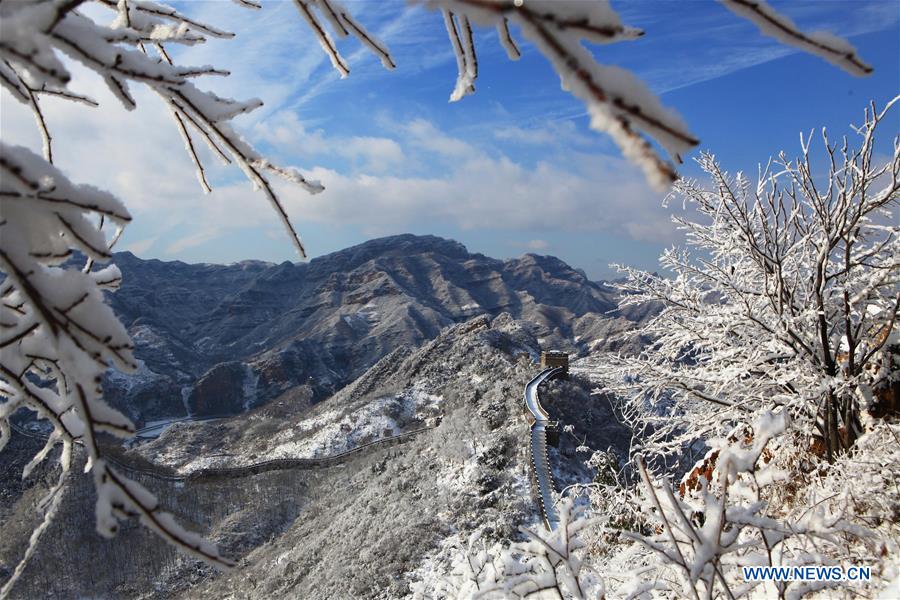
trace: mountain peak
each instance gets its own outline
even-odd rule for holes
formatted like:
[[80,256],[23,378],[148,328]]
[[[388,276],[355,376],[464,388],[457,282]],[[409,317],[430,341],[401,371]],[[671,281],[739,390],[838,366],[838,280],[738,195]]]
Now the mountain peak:
[[408,233],[378,238],[367,241],[352,247],[312,259],[309,264],[319,266],[326,262],[331,267],[339,266],[342,271],[351,270],[373,259],[384,257],[408,256],[418,254],[434,253],[450,258],[464,260],[470,256],[466,247],[459,242],[432,235],[417,235]]

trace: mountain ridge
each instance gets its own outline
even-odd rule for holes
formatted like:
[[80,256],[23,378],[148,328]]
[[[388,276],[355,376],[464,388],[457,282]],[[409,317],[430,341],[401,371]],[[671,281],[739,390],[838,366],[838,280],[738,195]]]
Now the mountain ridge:
[[505,261],[470,252],[462,243],[434,236],[404,234],[371,240],[303,263],[250,261],[221,265],[145,260],[127,252],[113,255],[123,275],[123,286],[107,298],[133,337],[141,367],[136,376],[108,375],[104,384],[108,400],[139,422],[184,415],[236,414],[290,392],[301,410],[334,393],[399,346],[415,348],[436,337],[444,328],[482,314],[494,317],[504,312],[533,324],[533,332],[542,343],[579,353],[629,327],[642,314],[611,315],[619,299],[613,288],[594,281],[556,257],[528,254]]

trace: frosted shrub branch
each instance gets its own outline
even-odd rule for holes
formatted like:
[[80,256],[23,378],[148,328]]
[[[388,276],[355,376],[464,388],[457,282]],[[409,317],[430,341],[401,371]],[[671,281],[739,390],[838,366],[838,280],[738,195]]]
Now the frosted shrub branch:
[[350,71],[345,59],[341,56],[334,42],[313,11],[314,6],[323,15],[337,36],[343,38],[351,34],[367,47],[374,55],[378,57],[386,69],[393,70],[396,66],[386,46],[356,21],[349,11],[340,3],[336,0],[294,0],[295,5],[303,18],[313,31],[323,49],[329,57],[336,70],[340,73],[342,78],[349,75]]
[[1,447],[9,437],[9,417],[20,407],[28,408],[53,424],[54,430],[43,450],[25,467],[24,477],[58,444],[63,444],[60,479],[50,496],[44,522],[34,533],[21,564],[0,593],[5,596],[18,578],[59,503],[59,491],[70,466],[72,445],[78,443],[85,447],[98,490],[97,525],[99,533],[109,536],[116,532],[118,518],[135,514],[166,539],[220,567],[231,565],[211,545],[185,530],[159,508],[156,500],[144,488],[114,472],[106,463],[97,436],[101,431],[120,437],[130,437],[135,431],[131,421],[102,401],[101,376],[111,364],[124,371],[136,369],[132,341],[101,296],[101,289],[115,289],[121,276],[115,265],[94,272],[63,268],[73,247],[99,263],[110,258],[104,233],[95,226],[100,217],[121,229],[131,218],[117,198],[88,186],[75,185],[40,157],[23,148],[0,144],[0,194],[4,210],[0,226],[0,267],[6,275],[0,309],[0,364],[5,400],[0,406],[0,418],[4,423]]
[[455,558],[455,568],[451,576],[433,583],[446,597],[482,599],[544,597],[584,599],[590,597],[602,597],[603,589],[597,578],[586,573],[580,555],[585,546],[581,536],[584,529],[592,524],[569,498],[564,498],[558,508],[560,519],[559,526],[552,531],[520,528],[524,540],[502,549],[492,556],[475,534],[471,539],[467,549],[459,552]]
[[[655,590],[681,597],[732,599],[758,593],[795,598],[837,582],[746,582],[740,574],[743,566],[853,565],[856,556],[889,557],[896,549],[896,528],[882,498],[897,496],[884,482],[894,474],[895,426],[879,419],[895,410],[900,344],[896,326],[900,292],[900,245],[896,214],[900,199],[900,136],[894,134],[892,156],[876,160],[876,132],[900,100],[894,99],[882,108],[868,107],[854,143],[847,139],[834,144],[823,129],[818,160],[812,135],[801,135],[801,157],[791,160],[783,153],[760,170],[756,180],[724,172],[713,156],[705,153],[697,160],[710,179],[708,184],[679,179],[668,201],[679,200],[696,211],[693,217],[675,219],[687,235],[688,249],[669,249],[661,258],[669,278],[625,267],[624,306],[657,301],[664,309],[636,333],[652,341],[638,357],[606,355],[597,370],[636,435],[633,451],[643,490],[638,530],[620,533],[644,551],[628,550],[630,560],[648,565],[620,589],[635,595]],[[890,559],[870,558],[874,570],[891,579]],[[881,482],[858,490],[857,478],[874,476]],[[662,472],[685,476],[676,488]],[[606,501],[601,493],[591,493],[592,502],[601,507]]]
[[[196,77],[229,74],[212,66],[189,67],[173,64],[164,44],[198,44],[208,37],[231,38],[233,34],[189,18],[174,8],[143,0],[98,0],[93,3],[114,11],[111,26],[98,24],[79,9],[88,1],[56,0],[45,2],[25,1],[0,5],[0,82],[14,97],[31,108],[43,140],[43,158],[23,148],[0,143],[0,267],[4,274],[0,317],[0,450],[10,438],[9,418],[20,408],[28,408],[55,428],[45,447],[24,470],[25,477],[61,443],[61,477],[44,504],[44,520],[34,533],[22,560],[0,592],[0,598],[7,596],[23,570],[58,506],[61,488],[70,467],[73,444],[84,445],[97,490],[96,522],[101,535],[114,535],[120,519],[135,516],[165,540],[214,565],[227,568],[233,562],[221,556],[215,546],[178,525],[149,492],[108,465],[97,435],[102,431],[118,437],[131,437],[134,424],[102,400],[101,377],[109,367],[128,372],[136,368],[131,339],[102,298],[101,289],[116,289],[122,276],[114,265],[93,271],[94,264],[109,261],[112,246],[132,217],[121,202],[106,192],[73,183],[53,166],[52,137],[42,113],[39,96],[44,93],[96,107],[98,103],[68,89],[71,77],[62,55],[97,73],[127,110],[136,106],[132,85],[145,84],[169,107],[205,191],[211,190],[191,135],[199,135],[224,162],[238,165],[275,208],[302,257],[306,253],[268,176],[273,173],[316,193],[323,188],[294,170],[272,165],[230,127],[229,120],[262,105],[257,99],[245,102],[218,97],[195,86]],[[336,2],[319,1],[355,34],[366,38],[365,31]],[[84,269],[70,268],[73,249],[89,258]],[[381,53],[381,45],[367,36],[366,43]]]
[[509,22],[519,26],[524,36],[530,40],[552,64],[565,88],[585,103],[592,118],[592,127],[610,134],[619,145],[627,157],[642,167],[650,182],[660,189],[666,189],[677,177],[673,167],[660,158],[638,131],[651,135],[679,162],[680,155],[699,143],[687,130],[686,126],[677,116],[663,108],[656,97],[630,73],[618,68],[600,66],[581,42],[606,43],[635,39],[643,35],[642,31],[622,25],[618,16],[605,2],[588,3],[579,1],[514,3],[485,0],[428,0],[427,6],[441,9],[457,61],[458,79],[450,100],[455,101],[474,92],[477,75],[477,62],[470,22],[496,27],[501,42],[512,60],[521,55],[509,32]]

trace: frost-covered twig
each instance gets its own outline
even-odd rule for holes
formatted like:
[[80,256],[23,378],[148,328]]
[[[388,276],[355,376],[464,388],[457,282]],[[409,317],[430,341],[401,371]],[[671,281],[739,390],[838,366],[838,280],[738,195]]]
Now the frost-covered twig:
[[[602,44],[635,39],[643,35],[641,30],[625,26],[606,0],[558,0],[553,2],[498,0],[419,0],[430,7],[441,10],[457,63],[458,76],[450,100],[456,101],[474,92],[474,81],[477,75],[475,47],[471,42],[469,22],[495,27],[499,38],[511,60],[516,60],[521,53],[509,33],[509,23],[514,23],[551,63],[562,81],[563,87],[584,102],[591,119],[591,127],[612,137],[627,158],[642,168],[649,183],[659,190],[667,190],[678,177],[674,167],[660,156],[644,135],[654,140],[667,151],[673,161],[680,164],[683,155],[699,143],[679,117],[663,107],[658,98],[630,72],[619,68],[600,65],[582,43],[586,42]],[[753,21],[781,41],[814,53],[855,74],[868,74],[872,69],[860,60],[846,41],[826,33],[802,34],[788,18],[777,14],[762,0],[722,0],[732,11]]]
[[452,103],[475,91],[474,82],[477,77],[477,61],[472,36],[471,26],[465,16],[458,18],[449,10],[442,11],[444,21],[456,59],[458,73],[456,85],[450,97]]
[[857,56],[854,48],[845,40],[828,33],[820,32],[806,34],[799,30],[792,20],[776,11],[764,0],[720,0],[727,8],[736,14],[746,18],[757,25],[761,31],[783,43],[794,46],[812,54],[820,56],[829,62],[854,75],[859,76],[870,75],[873,71],[872,67],[864,62]]
[[502,22],[497,25],[497,30],[500,41],[507,53],[508,58],[515,61],[521,59],[521,52],[511,35],[509,29],[508,19],[503,18]]
[[593,522],[567,497],[559,505],[560,523],[554,531],[533,531],[524,528],[520,530],[526,541],[514,544],[492,556],[474,535],[469,541],[468,549],[460,551],[455,558],[455,568],[449,576],[435,585],[444,595],[460,598],[517,598],[542,597],[545,592],[557,598],[572,598],[603,597],[602,583],[586,573],[579,555],[585,546],[581,533]]
[[496,27],[501,40],[511,58],[516,59],[520,53],[509,35],[508,23],[515,23],[550,61],[566,88],[586,104],[593,128],[610,134],[628,158],[640,165],[651,183],[661,189],[667,189],[677,176],[673,167],[659,157],[654,149],[638,132],[643,132],[653,137],[679,162],[680,155],[699,143],[678,117],[663,108],[656,97],[630,73],[618,68],[600,66],[581,42],[606,43],[634,39],[643,34],[640,30],[624,26],[615,12],[604,2],[565,1],[552,3],[520,3],[485,0],[428,0],[425,4],[442,10],[458,66],[457,82],[451,97],[452,102],[474,92],[474,81],[477,76],[477,62],[468,20]]
[[[179,527],[171,517],[160,510],[155,499],[137,485],[107,468],[96,435],[102,431],[129,438],[134,428],[128,419],[102,401],[101,376],[110,366],[126,371],[136,368],[132,342],[102,298],[100,289],[114,289],[121,277],[115,266],[93,271],[93,265],[110,259],[111,249],[131,217],[123,205],[111,195],[84,185],[75,185],[53,166],[52,139],[37,96],[47,94],[95,106],[95,102],[68,89],[70,75],[62,54],[97,73],[127,109],[136,106],[130,85],[145,84],[170,105],[205,189],[210,188],[186,128],[189,124],[228,160],[236,162],[265,193],[281,217],[302,256],[304,249],[265,173],[276,173],[316,193],[322,186],[305,180],[299,172],[272,165],[231,129],[227,121],[262,104],[258,101],[238,102],[201,91],[192,81],[198,76],[227,74],[212,67],[184,67],[172,63],[162,43],[195,44],[208,36],[230,38],[232,34],[198,22],[165,5],[141,0],[100,0],[98,4],[116,11],[112,26],[100,25],[78,9],[85,1],[55,0],[47,2],[4,3],[0,8],[0,82],[17,99],[31,106],[44,141],[44,157],[4,143],[0,146],[0,267],[5,275],[0,321],[3,325],[0,340],[0,432],[4,446],[10,435],[8,418],[19,408],[29,408],[54,426],[54,435],[25,471],[42,461],[56,444],[83,443],[97,482],[97,529],[106,536],[115,532],[117,518],[134,513],[165,539],[215,565],[231,565],[212,545]],[[48,510],[16,573],[21,572],[54,510]],[[88,256],[85,269],[68,268],[73,249]],[[156,45],[162,60],[146,55],[147,43]],[[63,460],[63,473],[68,470],[69,458]],[[107,225],[113,229],[112,239],[107,239]],[[15,580],[6,583],[5,595]]]
[[337,49],[336,45],[329,34],[318,20],[312,8],[317,8],[324,16],[339,37],[345,37],[352,34],[379,58],[385,68],[391,70],[396,66],[386,46],[363,27],[341,3],[336,0],[293,0],[298,10],[313,32],[335,68],[340,73],[342,78],[350,74],[349,66]]
[[[794,485],[786,468],[797,463],[789,453],[796,451],[788,434],[789,419],[785,410],[778,413],[761,413],[752,428],[737,431],[726,439],[714,441],[715,459],[710,467],[707,463],[694,485],[683,489],[683,497],[675,496],[668,481],[654,478],[642,461],[638,461],[646,494],[653,501],[654,512],[647,514],[659,524],[655,533],[629,533],[625,536],[636,541],[659,557],[656,567],[639,574],[635,589],[645,589],[648,584],[678,595],[690,594],[696,597],[732,599],[748,595],[755,587],[773,584],[743,580],[742,567],[786,567],[803,565],[812,560],[822,564],[836,565],[844,561],[855,561],[855,556],[848,548],[850,543],[868,544],[873,536],[871,531],[850,522],[838,502],[826,508],[824,500],[803,510],[769,504],[782,487]],[[778,597],[801,597],[805,591],[804,582],[778,582]],[[674,580],[669,573],[670,566],[677,566],[682,577]],[[839,582],[825,582],[825,586],[834,587]],[[810,547],[818,548],[812,555],[806,549]]]
[[[897,332],[900,238],[895,211],[900,207],[900,138],[894,134],[894,154],[886,160],[875,160],[875,134],[898,98],[879,109],[870,105],[857,132],[858,143],[834,143],[822,132],[825,161],[815,161],[809,136],[801,136],[801,157],[790,161],[783,153],[761,169],[755,183],[741,173],[727,174],[709,153],[698,160],[712,183],[679,180],[671,196],[695,207],[699,217],[676,219],[696,253],[683,249],[668,250],[660,261],[672,274],[666,278],[624,266],[623,304],[662,303],[663,310],[635,333],[651,341],[639,357],[608,355],[597,364],[604,392],[618,396],[618,409],[636,433],[633,452],[646,454],[648,466],[638,460],[645,487],[644,531],[620,534],[642,545],[635,555],[649,565],[623,588],[635,594],[661,589],[673,594],[721,598],[742,597],[760,586],[782,597],[799,597],[813,588],[797,581],[766,584],[741,580],[740,566],[848,565],[860,551],[886,553],[897,527],[885,526],[883,502],[896,496],[896,490],[867,488],[858,494],[852,476],[826,490],[814,482],[819,473],[838,478],[858,455],[882,456],[868,440],[877,432],[883,441],[895,432],[875,416],[891,410],[892,386],[900,359]],[[688,471],[676,494],[660,470],[683,472]],[[873,469],[881,469],[890,459],[876,458]],[[603,503],[602,492],[592,491],[591,500]],[[874,506],[871,517],[860,506]]]

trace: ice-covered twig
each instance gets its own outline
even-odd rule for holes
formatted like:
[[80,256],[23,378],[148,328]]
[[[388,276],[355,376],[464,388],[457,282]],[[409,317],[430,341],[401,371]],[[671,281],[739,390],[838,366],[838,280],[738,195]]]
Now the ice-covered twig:
[[340,73],[342,78],[348,76],[350,71],[349,66],[337,49],[336,45],[329,34],[315,16],[313,10],[314,6],[321,12],[334,30],[337,36],[342,38],[352,34],[374,54],[378,56],[384,67],[390,70],[395,68],[395,64],[388,51],[386,46],[365,29],[351,14],[345,7],[336,0],[294,0],[296,7],[313,32],[335,68]]
[[855,49],[849,42],[832,34],[823,32],[807,33],[802,32],[791,19],[777,12],[764,0],[720,0],[728,9],[756,24],[763,33],[772,37],[783,43],[793,46],[822,58],[855,76],[864,76],[873,73],[872,67],[860,59]]
[[395,69],[396,65],[386,45],[365,29],[338,0],[318,0],[319,4],[326,10],[326,14],[337,17],[336,21],[341,26],[338,31],[346,31],[356,36],[374,55],[378,57],[384,68],[391,70]]
[[[102,399],[101,376],[111,365],[126,372],[137,368],[130,337],[104,300],[100,290],[114,288],[122,277],[114,265],[98,271],[65,268],[73,247],[81,251],[92,261],[107,261],[116,238],[107,242],[101,224],[112,222],[119,234],[132,217],[116,197],[88,186],[74,184],[44,159],[27,149],[0,144],[0,268],[5,274],[0,320],[5,325],[0,347],[0,392],[6,398],[0,407],[4,444],[11,414],[22,407],[32,410],[55,427],[46,445],[25,468],[25,477],[60,442],[64,447],[61,465],[64,473],[69,470],[71,444],[81,442],[87,451],[89,465],[102,471],[104,451],[96,439],[101,431],[128,438],[135,432],[132,422]],[[176,545],[203,557],[209,562],[225,568],[232,563],[219,555],[213,546],[181,528],[171,518],[156,514],[153,496],[135,494],[136,484],[120,476],[98,481],[98,494],[137,499],[122,505],[142,515],[157,532]],[[15,572],[20,574],[55,511],[61,494],[53,494],[42,525],[35,530],[28,550]],[[100,531],[106,533],[123,511],[98,503],[97,520]],[[3,594],[7,593],[15,581],[6,583]]]
[[314,33],[323,49],[329,57],[334,67],[341,75],[341,77],[346,77],[350,72],[345,60],[339,53],[333,41],[328,33],[317,20],[310,6],[313,2],[308,2],[304,0],[294,0],[295,5],[302,16]]
[[601,66],[583,46],[581,42],[606,43],[636,39],[644,32],[623,25],[618,16],[605,2],[564,1],[552,3],[520,3],[483,0],[426,0],[427,6],[441,9],[457,62],[458,75],[451,102],[474,92],[474,80],[477,75],[474,47],[468,25],[469,21],[494,26],[511,59],[521,54],[509,36],[508,23],[514,22],[550,61],[566,89],[586,104],[593,128],[610,134],[628,158],[640,166],[651,184],[658,189],[667,189],[677,178],[676,172],[638,132],[643,132],[659,142],[678,163],[684,153],[699,143],[677,116],[663,108],[657,98],[629,72],[618,68]]
[[474,62],[474,50],[472,46],[471,29],[466,19],[465,25],[468,30],[468,35],[461,35],[455,15],[449,11],[442,11],[444,21],[456,59],[458,74],[455,87],[450,96],[450,101],[455,102],[475,91],[474,82],[477,76],[477,70],[470,64],[470,60]]
[[[581,43],[607,43],[635,39],[644,34],[641,30],[623,25],[607,1],[560,0],[553,2],[522,2],[502,0],[420,0],[428,6],[442,11],[457,63],[458,75],[451,102],[474,92],[474,47],[468,47],[463,19],[496,27],[500,40],[512,60],[521,54],[509,35],[508,22],[518,24],[523,34],[550,60],[566,89],[585,103],[594,129],[609,134],[628,158],[642,169],[649,183],[656,189],[667,190],[678,177],[675,168],[660,157],[656,150],[642,134],[648,136],[664,148],[675,163],[680,163],[683,155],[699,143],[679,118],[663,107],[656,96],[630,72],[614,67],[600,65]],[[762,0],[722,0],[732,11],[750,19],[779,40],[822,56],[844,69],[858,75],[870,73],[871,68],[860,60],[847,42],[826,33],[802,34],[788,18],[777,14]]]
[[508,20],[504,17],[501,23],[497,25],[498,36],[502,45],[506,51],[507,55],[510,60],[519,60],[521,57],[521,52],[516,43],[510,34]]

